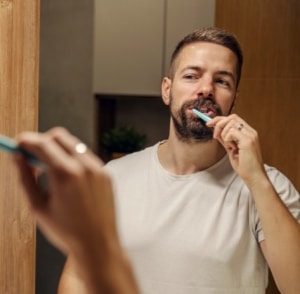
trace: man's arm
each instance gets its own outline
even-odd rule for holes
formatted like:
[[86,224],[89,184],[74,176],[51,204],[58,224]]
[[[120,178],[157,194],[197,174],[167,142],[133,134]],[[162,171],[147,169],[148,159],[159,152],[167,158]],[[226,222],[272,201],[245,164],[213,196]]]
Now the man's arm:
[[[128,294],[137,294],[139,293],[130,264],[122,251],[111,253],[108,257],[107,262],[98,263],[97,255],[90,254],[88,258],[84,257],[83,263],[81,263],[79,257],[76,261],[72,256],[69,256],[65,265],[60,281],[57,294],[85,294],[112,293],[117,294],[121,293]],[[90,264],[85,263],[88,259],[92,260]]]
[[111,181],[109,175],[104,171],[102,161],[90,151],[76,138],[62,128],[56,128],[43,134],[29,132],[21,135],[19,139],[20,146],[37,157],[46,166],[47,186],[47,191],[39,186],[36,180],[36,170],[19,154],[15,158],[20,174],[21,180],[33,213],[39,226],[50,242],[64,253],[70,256],[60,288],[60,293],[81,293],[96,294],[100,293],[121,294],[137,294],[138,290],[131,266],[120,244],[116,227],[114,203]]
[[300,272],[300,225],[292,215],[280,198],[267,178],[263,178],[257,184],[251,187],[250,191],[254,199],[261,223],[265,239],[260,244],[262,250],[278,287],[281,293],[300,293],[300,286],[299,282]]
[[89,293],[85,283],[83,279],[77,271],[76,273],[75,265],[71,265],[75,262],[72,262],[72,258],[73,257],[69,256],[64,267],[60,280],[58,290],[58,294],[76,293],[87,294]]
[[300,286],[299,282],[300,272],[300,226],[276,192],[265,171],[257,132],[237,115],[234,114],[227,117],[216,117],[206,124],[209,126],[214,126],[214,138],[220,141],[226,150],[233,168],[246,184],[254,200],[260,219],[265,240],[261,242],[261,248],[271,270],[278,287],[283,293],[300,293]]

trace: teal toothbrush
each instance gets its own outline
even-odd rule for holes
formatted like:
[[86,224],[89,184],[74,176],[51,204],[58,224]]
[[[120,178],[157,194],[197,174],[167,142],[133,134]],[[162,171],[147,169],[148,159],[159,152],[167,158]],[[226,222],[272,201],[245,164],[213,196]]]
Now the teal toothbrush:
[[22,148],[18,146],[16,142],[13,140],[5,136],[1,135],[0,136],[0,148],[5,151],[11,153],[21,153],[29,162],[31,165],[42,167],[43,165],[36,157]]
[[193,112],[205,122],[209,122],[211,119],[210,117],[204,114],[198,110],[194,108],[193,109],[192,108]]

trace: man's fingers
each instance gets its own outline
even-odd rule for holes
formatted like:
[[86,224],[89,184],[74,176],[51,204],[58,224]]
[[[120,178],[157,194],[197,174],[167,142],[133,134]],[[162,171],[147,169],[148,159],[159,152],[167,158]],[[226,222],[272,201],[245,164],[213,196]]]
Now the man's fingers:
[[53,136],[55,141],[71,156],[82,164],[85,165],[92,167],[97,167],[102,166],[104,165],[100,158],[95,155],[94,153],[89,150],[87,146],[83,143],[76,137],[69,133],[65,130],[63,129],[59,129]]
[[54,170],[62,172],[74,169],[76,163],[72,160],[72,156],[61,146],[56,142],[53,136],[54,131],[50,131],[44,134],[34,133],[24,133],[19,139],[19,143],[21,147],[35,155],[39,160],[46,164],[48,167],[49,175],[53,169]]
[[41,189],[37,182],[37,175],[35,171],[27,162],[21,155],[17,155],[16,154],[15,161],[19,168],[18,169],[20,178],[23,185],[26,191],[27,195],[27,197],[33,209],[37,210],[43,209],[45,205],[47,200],[47,196],[45,192]]

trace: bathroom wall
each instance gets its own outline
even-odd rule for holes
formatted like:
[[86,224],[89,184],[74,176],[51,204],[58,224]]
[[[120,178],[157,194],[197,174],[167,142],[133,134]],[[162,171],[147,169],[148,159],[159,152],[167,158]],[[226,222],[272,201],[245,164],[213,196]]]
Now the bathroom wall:
[[87,0],[83,1],[77,0],[53,0],[49,1],[45,0],[41,0],[41,30],[40,39],[41,45],[40,70],[39,130],[43,131],[55,126],[64,126],[78,136],[90,146],[94,145],[94,107],[92,90],[93,36],[93,0]]
[[[93,0],[50,0],[41,0],[40,67],[39,110],[39,130],[44,131],[55,126],[64,126],[94,149],[94,103],[92,89],[93,23]],[[36,276],[36,294],[51,294],[56,293],[57,285],[64,261],[64,256],[48,243],[38,230],[37,239]]]

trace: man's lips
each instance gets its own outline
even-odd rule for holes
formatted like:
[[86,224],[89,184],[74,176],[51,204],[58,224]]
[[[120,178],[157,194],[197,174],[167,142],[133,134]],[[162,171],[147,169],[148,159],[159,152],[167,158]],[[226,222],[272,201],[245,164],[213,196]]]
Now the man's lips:
[[200,107],[198,110],[207,116],[211,117],[212,118],[216,116],[216,112],[213,108],[207,107]]
[[201,109],[200,111],[207,115],[208,116],[212,118],[216,116],[216,115],[215,111],[208,109],[206,111]]

